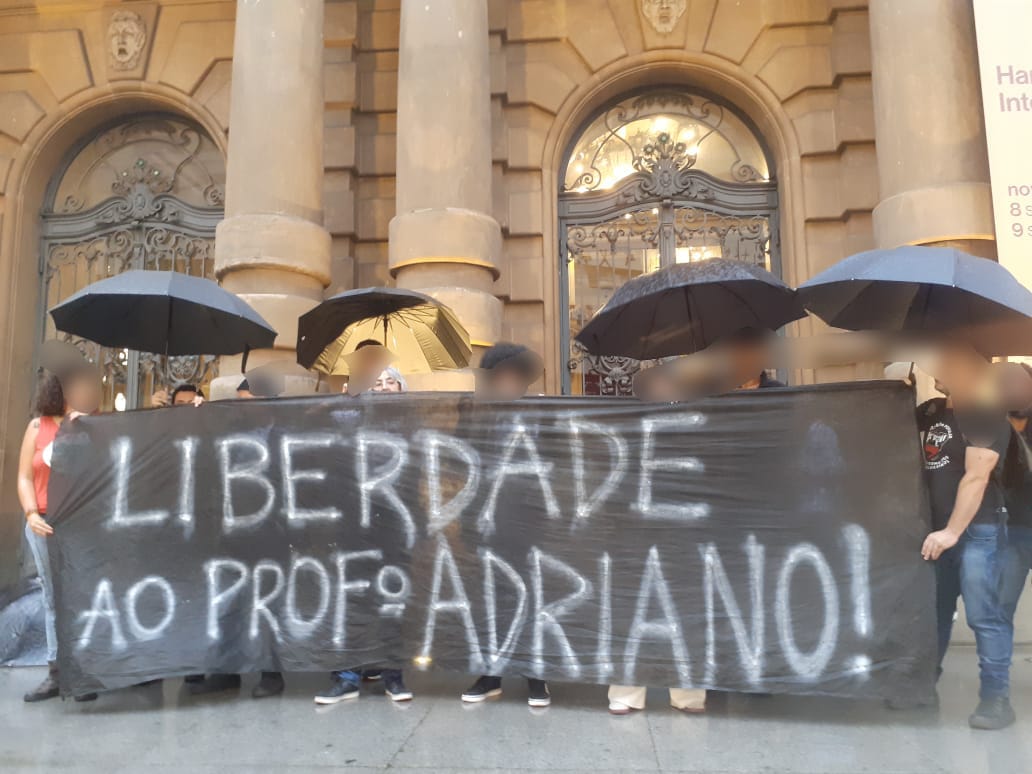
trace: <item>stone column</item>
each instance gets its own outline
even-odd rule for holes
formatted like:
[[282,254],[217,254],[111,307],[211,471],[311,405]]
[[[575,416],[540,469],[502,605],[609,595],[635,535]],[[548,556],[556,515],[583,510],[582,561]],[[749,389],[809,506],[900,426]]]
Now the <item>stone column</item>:
[[[451,307],[469,331],[474,344],[481,347],[494,343],[501,335],[502,303],[491,293],[501,252],[500,226],[486,211],[491,207],[492,190],[489,49],[487,3],[482,0],[404,0],[401,5],[397,129],[396,213],[389,228],[389,265],[399,287],[424,291]],[[438,375],[432,380],[420,380],[421,385],[459,387],[459,381]]]
[[[238,0],[233,55],[225,218],[216,231],[216,271],[224,287],[242,296],[279,332],[274,351],[251,353],[248,367],[272,360],[293,359],[299,316],[317,304],[330,280],[330,236],[323,227],[323,0],[292,0],[285,2]],[[239,381],[240,358],[223,358],[220,377],[212,390],[216,397],[228,397]]]
[[984,122],[982,114],[974,20],[971,0],[871,0],[869,5],[876,140],[881,193],[880,203],[873,212],[877,246],[886,248],[904,244],[951,244],[984,257],[995,257],[996,252]]

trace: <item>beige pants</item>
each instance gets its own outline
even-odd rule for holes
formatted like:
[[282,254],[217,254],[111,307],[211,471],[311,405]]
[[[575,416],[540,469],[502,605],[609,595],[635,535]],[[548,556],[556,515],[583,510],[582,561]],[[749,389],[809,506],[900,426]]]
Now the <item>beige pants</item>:
[[[646,687],[611,685],[608,692],[608,698],[610,702],[618,702],[638,711],[644,709],[646,702]],[[677,709],[704,709],[706,700],[706,691],[702,689],[688,689],[670,688],[670,704]]]

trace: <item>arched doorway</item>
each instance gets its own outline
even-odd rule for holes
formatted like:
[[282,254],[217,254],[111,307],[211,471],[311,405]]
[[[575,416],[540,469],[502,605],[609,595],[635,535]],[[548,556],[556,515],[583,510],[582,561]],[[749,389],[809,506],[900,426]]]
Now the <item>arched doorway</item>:
[[566,158],[558,205],[560,246],[563,350],[568,359],[563,375],[563,392],[588,395],[628,395],[639,363],[627,358],[599,358],[586,353],[572,338],[623,282],[670,264],[721,257],[755,262],[780,275],[777,186],[771,161],[755,129],[731,107],[712,97],[677,89],[661,89],[628,97],[607,106],[585,125],[571,145]]
[[[170,270],[214,278],[214,229],[223,216],[225,165],[221,152],[204,131],[188,120],[166,114],[139,115],[106,127],[74,148],[49,185],[41,214],[40,274],[42,279],[41,338],[59,336],[45,311],[89,283],[132,269]],[[152,354],[102,348],[81,339],[73,342],[103,370],[106,410],[138,408],[155,389],[182,382],[206,385],[215,374],[216,359],[208,357],[159,357]]]

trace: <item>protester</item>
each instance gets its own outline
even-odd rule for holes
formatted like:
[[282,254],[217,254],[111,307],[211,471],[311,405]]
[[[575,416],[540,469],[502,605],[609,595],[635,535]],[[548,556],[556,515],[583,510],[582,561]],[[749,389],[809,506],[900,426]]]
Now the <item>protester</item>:
[[[237,385],[238,399],[276,398],[285,390],[285,382],[281,373],[277,372],[273,364],[250,372],[248,376]],[[190,694],[203,695],[219,692],[239,689],[242,682],[240,674],[225,674],[219,673],[203,677],[196,675],[189,675],[184,679],[189,685]],[[258,682],[252,690],[252,698],[258,699],[272,697],[283,693],[286,685],[281,671],[263,671]]]
[[770,338],[776,335],[772,331],[751,327],[741,329],[717,345],[720,351],[727,359],[727,368],[730,375],[730,384],[736,385],[736,389],[743,390],[783,387],[783,383],[770,377],[765,369],[769,366],[768,355]]
[[[643,370],[634,381],[635,395],[642,401],[661,403],[677,402],[683,398],[684,387],[680,385],[673,371],[660,365]],[[611,714],[620,716],[643,710],[646,705],[647,690],[645,686],[610,685],[608,691],[609,710]],[[707,692],[703,689],[671,688],[669,690],[670,707],[688,714],[703,714],[706,709]]]
[[1004,610],[1000,590],[1004,558],[1007,512],[1002,477],[1002,465],[1012,434],[1001,407],[987,398],[991,375],[988,362],[967,345],[957,341],[943,348],[934,371],[938,389],[948,397],[926,401],[917,411],[932,518],[933,531],[926,537],[921,552],[924,559],[936,563],[939,670],[949,645],[958,596],[963,599],[968,625],[974,631],[980,670],[980,700],[968,723],[972,729],[1002,729],[1016,721],[1009,699],[1009,671],[1013,648],[1013,623]]
[[[403,392],[408,388],[404,379],[396,369],[387,365],[392,357],[390,351],[375,340],[369,339],[359,343],[349,358],[349,380],[343,391],[349,396],[358,397],[366,391],[379,392]],[[386,697],[396,702],[412,701],[413,695],[404,682],[402,669],[394,668],[360,670],[356,669],[347,669],[331,672],[331,687],[313,697],[316,704],[327,705],[359,697],[361,681],[383,680]]]
[[[476,374],[475,392],[478,397],[491,400],[515,400],[524,396],[529,388],[543,373],[543,364],[541,358],[524,346],[511,343],[498,343],[485,351]],[[485,675],[478,678],[475,683],[461,695],[462,702],[477,703],[502,694],[502,680],[500,676]],[[532,707],[547,707],[552,703],[547,683],[543,680],[528,677],[528,705]]]
[[157,390],[151,397],[151,405],[155,407],[161,407],[185,405],[191,405],[198,406],[204,403],[204,398],[199,388],[193,384],[183,383],[174,388],[170,396],[166,389]]
[[[46,373],[39,386],[35,404],[35,418],[30,421],[24,434],[19,461],[17,491],[26,520],[26,535],[43,588],[45,611],[45,626],[49,672],[41,684],[24,696],[26,702],[41,701],[59,696],[57,659],[56,615],[47,541],[55,532],[47,520],[48,492],[53,444],[62,423],[80,414],[92,413],[98,409],[101,401],[99,374],[85,359],[81,364],[70,364],[62,374]],[[76,697],[77,702],[97,699],[95,692]]]
[[1017,485],[1007,487],[1007,507],[1008,511],[1007,544],[1003,565],[1000,595],[1004,613],[1012,624],[1018,604],[1032,570],[1032,464],[1032,424],[1029,420],[1032,415],[1032,369],[1025,363],[1000,363],[999,369],[1001,400],[1008,413],[1008,418],[1014,431],[1006,460],[1010,475],[1005,475],[1005,481],[1014,481]]
[[[356,396],[373,389],[382,376],[393,358],[393,353],[378,341],[371,339],[367,339],[358,343],[354,351],[346,356],[349,368],[348,381],[343,390],[345,394]],[[394,369],[395,374],[399,373]]]
[[398,370],[392,366],[389,366],[381,372],[372,388],[372,392],[402,393],[407,391],[407,384],[404,378]]

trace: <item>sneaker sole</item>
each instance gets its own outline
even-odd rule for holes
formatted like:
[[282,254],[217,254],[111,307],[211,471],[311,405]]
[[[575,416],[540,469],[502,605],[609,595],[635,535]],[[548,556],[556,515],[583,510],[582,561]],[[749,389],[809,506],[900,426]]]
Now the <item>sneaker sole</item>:
[[461,700],[466,703],[479,703],[491,698],[492,698],[502,695],[502,690],[499,688],[487,692],[483,694],[478,694],[474,695],[468,694],[463,694]]
[[984,720],[976,718],[969,718],[969,725],[972,729],[979,730],[1001,730],[1010,726],[1016,722],[1016,717],[1012,717],[1003,721]]
[[388,698],[395,702],[405,702],[410,701],[414,698],[412,692],[397,693],[385,692]]
[[54,693],[36,695],[29,695],[23,696],[23,703],[36,703],[60,697],[59,691]]
[[551,698],[539,699],[529,698],[527,703],[531,707],[535,707],[537,708],[550,706],[551,702]]
[[359,692],[332,697],[324,696],[317,696],[313,699],[315,703],[321,705],[333,705],[345,701],[359,698]]

